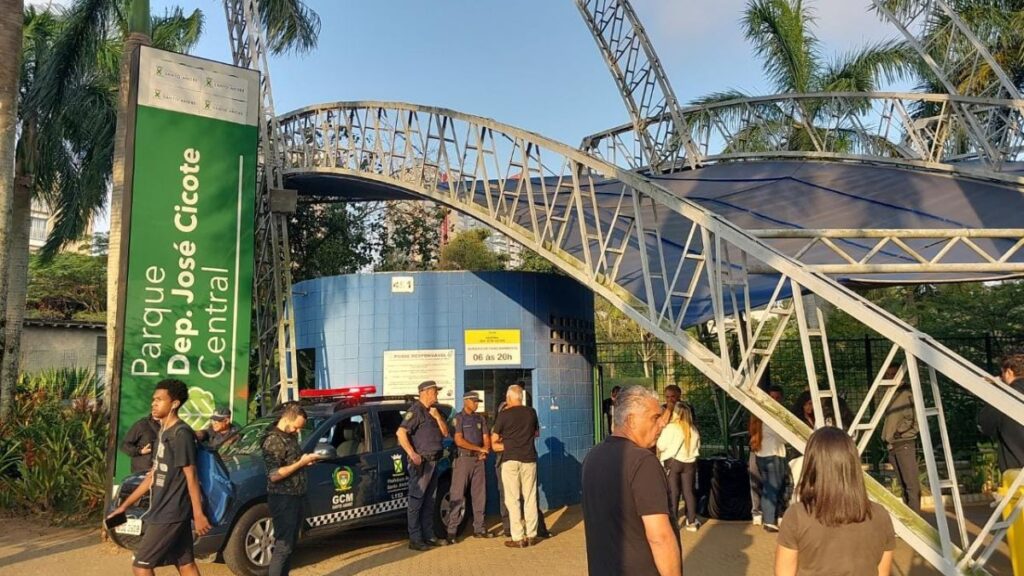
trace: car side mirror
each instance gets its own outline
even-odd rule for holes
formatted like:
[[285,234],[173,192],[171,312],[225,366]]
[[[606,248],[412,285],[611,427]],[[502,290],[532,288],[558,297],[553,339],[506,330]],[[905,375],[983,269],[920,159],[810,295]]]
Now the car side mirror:
[[337,457],[337,453],[334,447],[325,439],[321,439],[317,444],[313,451],[314,454],[324,459],[332,459]]

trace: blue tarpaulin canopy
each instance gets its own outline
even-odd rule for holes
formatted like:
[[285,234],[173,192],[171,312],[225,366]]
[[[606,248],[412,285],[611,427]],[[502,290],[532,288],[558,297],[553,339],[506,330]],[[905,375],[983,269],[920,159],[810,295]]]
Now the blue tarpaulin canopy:
[[[750,161],[719,164],[651,179],[677,196],[688,199],[748,230],[779,229],[950,229],[1019,228],[1024,210],[1024,195],[1019,187],[952,175],[867,164],[812,161]],[[352,200],[417,199],[409,192],[359,178],[321,173],[290,174],[285,184],[303,194]],[[596,184],[597,211],[587,210],[588,225],[595,226],[594,213],[599,216],[602,233],[616,246],[624,240],[635,212],[631,198],[621,198],[622,183],[605,180]],[[665,259],[670,265],[672,275],[689,236],[691,224],[679,214],[645,204],[640,215],[648,223],[658,222]],[[876,284],[965,281],[997,278],[991,274],[928,274],[879,274],[836,277],[841,283]],[[638,241],[634,230],[617,277],[618,284],[636,296],[646,299]],[[752,306],[767,304],[779,277],[764,273],[750,278]],[[711,317],[710,299],[706,293],[694,295],[683,325],[693,325]],[[897,246],[889,245],[873,258],[871,263],[905,263],[915,261]],[[837,257],[824,246],[816,246],[800,257],[807,263],[834,263]],[[932,239],[918,239],[906,243],[925,257],[933,255],[945,244]],[[578,215],[567,194],[562,194],[552,212],[569,218],[570,231]],[[868,252],[875,244],[854,239],[837,240],[854,259]],[[978,261],[970,247],[960,243],[944,257],[945,262]],[[1006,250],[1015,244],[1015,239],[981,239],[974,242],[991,251]],[[583,240],[570,232],[561,248],[583,260]],[[520,199],[512,219],[526,228],[531,228],[527,201]],[[791,254],[809,241],[805,239],[778,239],[770,243]],[[483,183],[476,185],[473,202],[487,206]],[[653,237],[647,239],[649,256],[657,253]],[[690,259],[680,276],[685,278],[696,262]],[[1011,257],[1010,262],[1024,262],[1024,253]],[[543,185],[555,186],[557,178],[545,178]],[[507,190],[517,185],[518,180],[506,180]],[[542,183],[536,178],[530,184],[538,191]],[[534,202],[544,202],[535,191]],[[610,225],[617,212],[619,216],[614,227]],[[591,250],[597,250],[596,241],[591,240]]]

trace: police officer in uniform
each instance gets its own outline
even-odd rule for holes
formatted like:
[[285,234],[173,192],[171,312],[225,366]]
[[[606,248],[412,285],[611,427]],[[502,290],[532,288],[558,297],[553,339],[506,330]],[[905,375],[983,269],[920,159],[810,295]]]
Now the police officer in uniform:
[[443,546],[448,542],[433,538],[433,518],[435,497],[437,488],[436,466],[442,455],[442,441],[448,434],[448,428],[444,418],[436,406],[439,388],[435,382],[427,380],[418,385],[419,398],[410,408],[397,432],[399,442],[408,457],[408,470],[409,480],[407,517],[410,540],[409,548],[418,551],[428,550],[432,546]]
[[474,538],[489,538],[493,536],[484,528],[484,511],[486,506],[485,461],[491,448],[489,430],[485,416],[476,412],[480,401],[479,395],[475,392],[467,392],[463,397],[463,410],[454,418],[454,439],[458,450],[453,472],[450,494],[451,509],[448,517],[447,536],[447,544],[454,544],[457,531],[465,509],[465,494],[467,485],[470,486],[474,519]]

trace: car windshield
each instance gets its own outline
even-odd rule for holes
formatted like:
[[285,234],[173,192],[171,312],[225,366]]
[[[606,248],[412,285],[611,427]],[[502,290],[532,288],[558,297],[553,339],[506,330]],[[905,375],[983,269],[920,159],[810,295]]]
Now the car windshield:
[[[221,453],[223,456],[246,455],[254,454],[260,450],[261,441],[268,427],[276,421],[272,416],[258,419],[250,423],[241,430],[238,441],[222,449]],[[324,419],[318,418],[309,418],[299,435],[299,444],[303,442]]]

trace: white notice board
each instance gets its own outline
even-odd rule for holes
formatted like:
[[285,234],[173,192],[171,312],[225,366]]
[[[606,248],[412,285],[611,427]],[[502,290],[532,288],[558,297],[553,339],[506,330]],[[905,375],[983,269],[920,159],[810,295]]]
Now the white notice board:
[[439,393],[439,400],[451,405],[455,397],[455,349],[442,349],[440,350],[401,350],[385,351],[383,359],[383,395],[418,395],[418,384],[426,380],[433,380],[442,388]]

